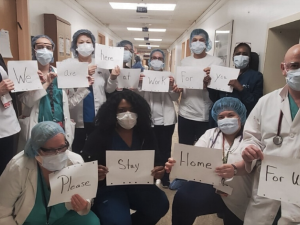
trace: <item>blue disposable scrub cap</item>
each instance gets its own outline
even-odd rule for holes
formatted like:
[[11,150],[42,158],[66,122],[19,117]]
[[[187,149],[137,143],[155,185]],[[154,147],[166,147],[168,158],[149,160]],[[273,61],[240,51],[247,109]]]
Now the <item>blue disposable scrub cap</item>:
[[96,43],[95,37],[92,33],[92,32],[86,29],[81,29],[79,30],[73,34],[73,36],[70,50],[72,51],[74,57],[77,58],[78,58],[78,54],[76,50],[77,48],[77,41],[79,36],[81,35],[85,35],[89,37],[90,38],[91,38],[94,49],[95,47],[95,41]]
[[165,53],[160,49],[156,49],[152,50],[152,52],[150,53],[149,60],[149,64],[151,61],[152,55],[156,52],[160,52],[161,53],[163,57],[163,61],[165,62]]
[[242,124],[243,126],[245,124],[247,111],[245,106],[244,105],[239,99],[231,97],[224,97],[215,102],[211,111],[212,118],[217,122],[219,114],[224,111],[232,111],[236,112],[239,116]]
[[[53,51],[54,51],[55,47],[55,44],[51,38],[46,35],[38,35],[34,37],[33,37],[31,41],[33,42],[31,42],[32,50],[32,60],[37,60],[36,57],[35,51],[35,47],[36,41],[40,38],[45,38],[49,40],[51,42]],[[52,58],[51,63],[55,62],[54,61],[54,58]]]
[[133,50],[133,46],[132,42],[131,42],[127,40],[122,40],[124,41],[119,42],[117,46],[118,47],[125,47],[125,45],[131,45],[131,46]]
[[61,126],[57,123],[51,121],[47,121],[45,122],[41,122],[35,125],[32,129],[31,133],[31,137],[27,142],[25,146],[24,151],[25,155],[29,157],[29,158],[33,158],[38,155],[38,150],[49,140],[55,136],[60,133],[65,135],[65,133]]
[[205,41],[206,46],[206,50],[207,52],[211,50],[212,46],[211,39],[210,41],[208,33],[205,30],[201,29],[195,29],[191,32],[190,37],[190,48],[191,46],[194,35],[195,36],[199,35],[205,38],[206,42]]

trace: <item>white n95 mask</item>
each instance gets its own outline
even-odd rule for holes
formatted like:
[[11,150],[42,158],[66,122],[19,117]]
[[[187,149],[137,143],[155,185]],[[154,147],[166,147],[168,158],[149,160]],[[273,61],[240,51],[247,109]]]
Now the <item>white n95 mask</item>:
[[225,119],[218,120],[218,126],[223,133],[226,134],[231,135],[229,134],[234,134],[240,127],[238,122],[238,118],[223,118]]
[[68,152],[66,151],[59,154],[47,156],[37,156],[37,160],[40,162],[41,166],[50,171],[59,171],[65,167],[67,166],[68,158]]
[[190,48],[193,52],[193,53],[197,54],[201,54],[206,48],[206,44],[203,42],[198,41],[196,42],[192,42],[191,44],[191,48]]
[[39,63],[44,66],[48,64],[52,61],[53,56],[53,52],[45,48],[36,50],[35,49],[36,53],[36,57]]
[[132,53],[128,50],[124,50],[123,62],[127,63],[131,61],[132,57]]
[[161,70],[164,66],[164,64],[161,60],[155,59],[157,60],[151,60],[150,65],[152,69],[153,67],[153,70],[157,71]]
[[287,72],[287,76],[286,79],[287,83],[292,89],[296,91],[300,91],[300,68],[296,70],[291,70]]
[[246,68],[249,63],[249,56],[240,55],[236,55],[235,57],[234,55],[234,63],[236,68],[238,69],[242,69]]
[[89,56],[93,53],[94,49],[93,44],[91,43],[81,43],[83,44],[79,44],[76,50],[77,50],[77,51],[81,56],[85,57]]
[[129,130],[133,128],[136,125],[137,121],[137,117],[138,117],[136,113],[129,112],[126,112],[122,113],[118,113],[117,116],[117,120],[119,125],[125,129]]

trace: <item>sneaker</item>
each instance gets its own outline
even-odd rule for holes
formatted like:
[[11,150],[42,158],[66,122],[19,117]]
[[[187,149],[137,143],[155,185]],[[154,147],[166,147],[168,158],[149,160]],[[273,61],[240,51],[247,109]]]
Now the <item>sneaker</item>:
[[157,179],[155,183],[156,186],[159,187],[161,183],[161,180],[159,179]]

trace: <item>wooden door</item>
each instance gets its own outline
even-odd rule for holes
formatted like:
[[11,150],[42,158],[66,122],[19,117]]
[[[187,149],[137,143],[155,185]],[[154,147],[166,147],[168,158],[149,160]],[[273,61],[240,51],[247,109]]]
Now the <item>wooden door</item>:
[[191,56],[190,43],[190,39],[187,40],[186,49],[186,57]]
[[185,58],[185,52],[186,54],[185,49],[185,41],[184,43],[183,41],[182,46],[181,59]]

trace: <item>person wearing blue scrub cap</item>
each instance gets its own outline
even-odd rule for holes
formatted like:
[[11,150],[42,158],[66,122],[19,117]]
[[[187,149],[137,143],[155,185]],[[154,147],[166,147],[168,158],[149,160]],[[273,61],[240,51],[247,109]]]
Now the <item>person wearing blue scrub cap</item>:
[[131,68],[126,65],[126,64],[130,62],[131,62],[134,51],[132,42],[131,42],[127,40],[122,40],[122,41],[118,43],[117,47],[124,47],[124,51],[123,64],[123,68]]

